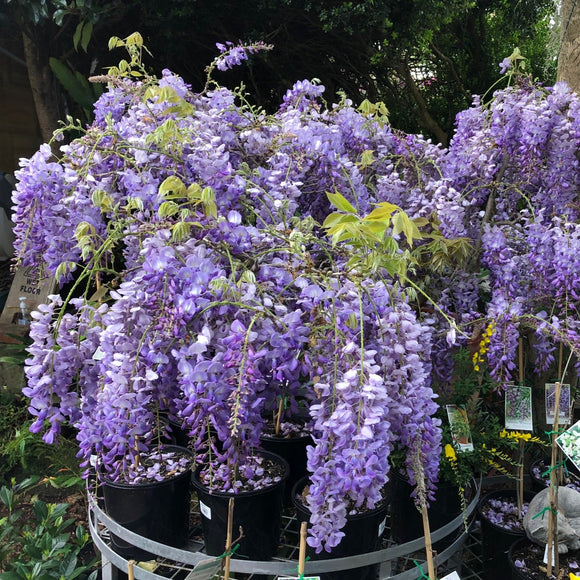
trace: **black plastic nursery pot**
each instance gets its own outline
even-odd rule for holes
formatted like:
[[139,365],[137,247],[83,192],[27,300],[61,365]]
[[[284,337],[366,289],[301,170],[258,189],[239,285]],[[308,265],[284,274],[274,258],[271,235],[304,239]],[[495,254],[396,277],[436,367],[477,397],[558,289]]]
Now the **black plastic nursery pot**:
[[[546,552],[546,548],[545,544],[536,544],[526,537],[524,537],[515,541],[510,547],[508,553],[508,558],[510,574],[509,578],[512,580],[547,580]],[[561,578],[568,580],[571,572],[578,575],[578,550],[572,550],[564,554],[559,554],[559,567],[558,575],[553,567],[551,578]]]
[[549,466],[550,460],[548,459],[540,458],[530,463],[529,469],[529,473],[532,490],[535,492],[539,492],[540,491],[549,485],[549,481],[547,478],[543,478],[542,475],[549,468],[545,465]]
[[[519,531],[508,530],[490,521],[481,510],[489,500],[503,498],[517,502],[517,495],[515,490],[496,490],[485,495],[478,505],[478,514],[481,525],[482,551],[484,578],[488,580],[498,580],[505,577],[509,567],[508,550],[515,541],[526,536],[523,530]],[[524,501],[529,503],[536,493],[532,491],[524,491]]]
[[260,439],[261,447],[265,450],[280,456],[284,458],[288,463],[289,467],[289,475],[286,483],[284,495],[284,506],[288,507],[292,505],[292,490],[296,482],[307,475],[307,446],[313,444],[312,438],[308,433],[303,435],[287,437],[263,436]]
[[[347,557],[372,552],[380,548],[382,535],[385,528],[388,508],[388,500],[383,505],[360,514],[347,516],[347,523],[343,529],[344,535],[339,545],[330,552],[323,551],[317,555],[311,547],[307,546],[307,556],[312,560],[326,560]],[[323,580],[376,580],[380,565],[372,565],[332,572],[317,574]],[[308,477],[303,477],[293,487],[292,496],[298,522],[310,521],[311,512],[300,499],[303,491],[308,482]]]
[[200,480],[200,472],[203,466],[198,466],[193,475],[192,482],[198,497],[201,515],[202,527],[206,554],[213,556],[221,556],[225,551],[229,502],[230,498],[234,498],[232,540],[235,541],[241,528],[243,533],[233,557],[240,557],[260,561],[269,560],[276,554],[279,544],[284,491],[289,472],[289,466],[285,459],[275,454],[262,450],[260,454],[282,466],[284,471],[281,481],[263,489],[230,493],[211,491]]
[[[422,517],[411,494],[413,489],[407,478],[393,468],[390,473],[390,491],[391,495],[390,512],[391,538],[399,544],[408,542],[423,536],[424,532]],[[460,514],[462,509],[461,505],[460,492],[458,486],[449,484],[439,484],[435,493],[435,501],[431,502],[428,511],[430,529],[432,533],[452,521]],[[452,543],[454,537],[446,537],[433,544],[433,548],[439,552],[443,550]]]
[[511,575],[511,580],[529,580],[530,576],[520,569],[514,564],[516,559],[515,555],[516,551],[525,545],[531,544],[530,540],[525,536],[513,542],[508,551],[508,559],[509,567]]
[[[104,480],[103,491],[105,512],[114,520],[127,529],[144,537],[172,547],[183,547],[188,540],[191,493],[191,469],[162,481],[132,484]],[[114,550],[120,555],[129,559],[149,559],[152,555],[113,534],[111,534],[111,543]],[[181,447],[168,445],[164,447],[164,451],[178,450],[190,454],[188,450]]]

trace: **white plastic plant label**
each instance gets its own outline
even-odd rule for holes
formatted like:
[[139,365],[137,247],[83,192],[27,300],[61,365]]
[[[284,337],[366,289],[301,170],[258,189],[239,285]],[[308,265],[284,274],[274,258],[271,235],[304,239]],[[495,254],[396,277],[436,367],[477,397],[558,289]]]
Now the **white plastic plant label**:
[[461,579],[457,571],[454,571],[439,580],[461,580]]
[[565,454],[577,468],[580,466],[580,420],[571,427],[556,438],[556,442]]
[[192,572],[187,576],[185,580],[211,580],[220,573],[222,565],[222,559],[213,559],[211,560],[205,560],[197,564]]
[[[546,564],[548,563],[548,544],[546,544],[543,559],[543,563]],[[553,549],[552,552],[552,566],[555,566],[555,554]]]
[[378,535],[379,537],[382,536],[386,526],[386,516],[380,524],[378,530]]
[[[571,421],[571,407],[570,384],[562,384],[560,388],[560,393],[558,419],[559,425],[568,425]],[[555,413],[555,399],[556,383],[545,383],[545,390],[546,423],[550,425],[554,425]]]
[[201,513],[208,519],[210,520],[212,519],[212,515],[211,508],[202,502],[200,500],[199,504]]
[[520,386],[516,385],[506,385],[504,393],[505,399],[505,428],[514,430],[533,431],[532,412],[532,398],[531,387]]

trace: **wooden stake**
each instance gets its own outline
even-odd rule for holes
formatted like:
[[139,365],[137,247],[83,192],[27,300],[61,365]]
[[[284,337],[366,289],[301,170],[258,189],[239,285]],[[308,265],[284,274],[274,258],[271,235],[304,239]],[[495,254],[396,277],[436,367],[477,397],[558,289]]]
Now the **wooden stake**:
[[427,561],[428,565],[428,574],[430,580],[436,580],[436,576],[434,564],[433,555],[432,545],[428,515],[427,508],[425,504],[421,501],[421,509],[424,533],[426,552]]
[[300,534],[299,553],[298,568],[298,572],[299,576],[304,574],[305,570],[306,548],[307,526],[307,522],[305,521],[301,523]]
[[519,379],[520,385],[524,386],[523,385],[524,381],[524,364],[523,343],[523,339],[521,336],[519,339]]
[[226,554],[224,570],[224,580],[229,580],[230,567],[232,540],[233,517],[234,505],[234,498],[230,498],[228,505],[228,515],[227,524],[226,539],[225,550]]
[[284,403],[284,398],[282,395],[281,397],[278,409],[278,413],[276,418],[275,429],[275,435],[279,435],[280,431],[280,425],[283,411]]
[[525,444],[524,440],[520,438],[519,445],[519,452],[518,475],[517,502],[518,506],[519,518],[522,519],[523,517],[522,512],[523,508],[524,486],[524,466]]
[[128,580],[134,580],[134,573],[133,569],[135,562],[134,560],[129,560],[127,566],[128,567],[127,572],[128,576]]
[[136,435],[135,439],[135,443],[134,448],[136,453],[134,461],[134,466],[136,470],[139,466],[140,458],[138,442],[138,438]]
[[[558,501],[557,494],[558,488],[555,468],[557,457],[557,450],[556,435],[558,428],[558,421],[561,386],[560,382],[555,382],[555,401],[553,431],[551,436],[552,442],[550,480],[549,497],[550,507],[548,525],[547,560],[547,577],[550,578],[554,567],[554,573],[557,577],[559,573],[559,556],[557,546],[557,517]],[[551,565],[554,560],[554,566]]]
[[[520,519],[522,518],[523,500],[523,495],[524,487],[523,483],[524,471],[524,456],[525,452],[523,439],[520,439],[519,446],[519,458],[517,478],[517,482],[518,484],[516,493],[519,517]],[[522,387],[524,383],[524,363],[523,342],[523,338],[520,336],[519,341],[518,355],[519,361],[519,383]]]

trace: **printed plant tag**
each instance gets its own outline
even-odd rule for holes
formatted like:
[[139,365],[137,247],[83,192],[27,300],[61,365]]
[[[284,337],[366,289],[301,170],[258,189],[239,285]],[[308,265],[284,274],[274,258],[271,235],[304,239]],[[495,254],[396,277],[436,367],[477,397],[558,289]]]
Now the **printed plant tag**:
[[571,427],[556,438],[557,443],[565,455],[570,459],[577,469],[580,469],[580,420]]
[[461,580],[461,579],[457,571],[454,571],[439,580]]
[[200,501],[199,503],[200,511],[206,518],[210,520],[212,519],[212,515],[211,508],[202,502]]
[[452,405],[446,405],[447,413],[454,446],[459,452],[474,450],[467,413],[464,406]]
[[193,571],[189,573],[185,580],[211,580],[220,573],[222,566],[222,559],[213,559],[211,560],[205,560],[199,563],[195,566]]
[[[570,386],[569,384],[562,384],[560,388],[560,396],[558,418],[558,423],[561,425],[565,425],[571,423],[571,409]],[[555,412],[555,383],[545,383],[545,390],[546,423],[552,425],[554,424]]]
[[533,430],[532,417],[532,410],[531,387],[512,385],[506,385],[505,390],[505,429],[531,431]]

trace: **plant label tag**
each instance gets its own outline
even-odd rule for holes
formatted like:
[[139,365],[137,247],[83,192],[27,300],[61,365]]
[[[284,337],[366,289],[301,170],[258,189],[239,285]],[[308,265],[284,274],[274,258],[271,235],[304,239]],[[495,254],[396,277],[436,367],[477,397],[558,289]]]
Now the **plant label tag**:
[[222,565],[222,559],[213,559],[211,560],[206,560],[199,562],[185,579],[186,580],[210,580],[220,573]]
[[580,420],[571,427],[556,438],[556,442],[567,457],[571,460],[575,467],[579,468],[580,462]]
[[[543,563],[546,564],[548,563],[548,544],[546,544],[545,550],[543,558]],[[554,548],[558,549],[556,547],[555,545],[552,551],[552,566],[555,566],[555,555]]]
[[453,440],[453,444],[457,451],[461,452],[466,451],[473,451],[474,449],[467,412],[464,405],[446,405],[446,409],[448,417],[451,432]]
[[201,513],[208,519],[210,520],[212,519],[212,515],[211,508],[202,502],[200,500],[199,504]]
[[378,535],[379,537],[382,536],[386,526],[386,517],[385,517],[378,527]]
[[[570,384],[560,384],[560,391],[558,417],[558,422],[560,426],[570,424],[571,408]],[[556,383],[545,383],[545,395],[546,423],[553,426],[555,417],[555,407]]]
[[461,580],[461,579],[457,571],[454,571],[442,578],[440,579],[443,580]]
[[532,410],[532,392],[531,387],[520,386],[516,385],[506,385],[504,393],[505,399],[505,430],[512,430],[533,431]]

